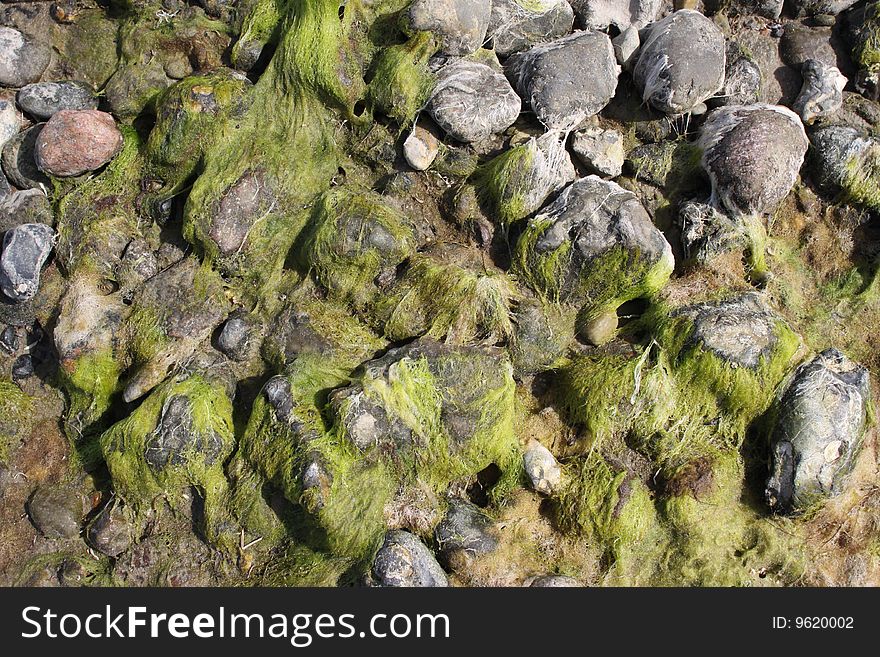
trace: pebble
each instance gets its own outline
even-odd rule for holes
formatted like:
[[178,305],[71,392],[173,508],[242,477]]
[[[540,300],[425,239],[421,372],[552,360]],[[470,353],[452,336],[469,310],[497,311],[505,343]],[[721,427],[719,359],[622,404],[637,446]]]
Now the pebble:
[[372,567],[372,576],[376,585],[386,587],[448,587],[448,581],[445,573],[430,550],[414,535],[401,529],[387,532],[383,545],[376,554]]
[[69,486],[62,484],[42,484],[34,493],[28,501],[27,510],[30,518],[41,534],[48,538],[73,538],[79,535],[80,528],[85,509],[83,496],[76,490]]
[[217,346],[220,351],[233,360],[242,361],[246,359],[251,335],[251,328],[248,321],[242,315],[234,315],[225,322],[217,339]]
[[42,171],[55,176],[64,177],[76,176],[99,168],[111,160],[122,149],[123,137],[111,115],[97,110],[60,110],[54,114],[46,124],[36,141],[35,157],[37,164]]
[[409,166],[418,171],[423,171],[428,169],[434,161],[439,153],[440,143],[438,139],[429,130],[422,126],[417,124],[404,142],[403,147],[404,158]]
[[562,479],[562,471],[557,461],[551,452],[539,442],[531,439],[523,455],[524,469],[533,489],[537,492],[550,495],[559,489]]
[[833,113],[843,105],[843,91],[848,81],[836,67],[828,65],[814,59],[807,59],[800,70],[804,81],[802,89],[792,108],[799,114],[805,123],[809,124],[817,119]]
[[29,115],[40,121],[48,120],[52,115],[61,110],[92,110],[97,109],[97,98],[90,88],[85,83],[74,81],[62,81],[60,82],[42,82],[27,85],[18,92],[17,99],[19,107]]

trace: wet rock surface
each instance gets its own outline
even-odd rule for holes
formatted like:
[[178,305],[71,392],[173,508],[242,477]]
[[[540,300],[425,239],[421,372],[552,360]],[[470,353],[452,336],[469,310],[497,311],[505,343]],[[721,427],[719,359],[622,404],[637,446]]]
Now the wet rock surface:
[[94,93],[85,83],[74,81],[56,82],[34,83],[21,88],[17,95],[17,102],[22,111],[37,120],[42,121],[48,120],[52,115],[61,110],[97,110],[98,100]]
[[36,141],[34,156],[38,167],[46,173],[61,177],[76,176],[99,168],[111,160],[121,150],[123,138],[112,117],[108,114],[94,110],[67,110],[63,109],[54,113],[44,127]]

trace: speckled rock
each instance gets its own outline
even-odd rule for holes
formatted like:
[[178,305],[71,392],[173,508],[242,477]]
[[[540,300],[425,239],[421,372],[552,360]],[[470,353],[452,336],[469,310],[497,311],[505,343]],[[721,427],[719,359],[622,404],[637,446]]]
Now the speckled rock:
[[47,46],[33,37],[27,35],[12,27],[0,26],[0,86],[13,87],[21,87],[37,81],[46,69],[51,59],[51,52]]
[[440,38],[442,54],[458,56],[471,54],[480,48],[485,40],[491,13],[491,0],[415,0],[406,11],[404,24],[411,31],[432,31]]
[[29,115],[40,121],[44,121],[48,119],[59,110],[80,110],[97,109],[98,103],[97,98],[91,89],[85,83],[74,81],[62,81],[60,82],[44,82],[31,84],[24,87],[18,92],[17,99],[20,108]]
[[28,501],[27,506],[28,515],[41,534],[48,538],[74,538],[78,536],[86,508],[84,496],[75,487],[63,484],[43,484],[36,490]]
[[111,115],[95,110],[60,110],[54,114],[46,124],[36,140],[35,159],[41,170],[52,175],[62,177],[76,176],[99,168],[111,160],[122,149],[123,137]]
[[413,534],[399,529],[387,533],[384,542],[374,559],[371,571],[376,586],[391,587],[445,587],[449,585],[446,575],[428,548]]
[[8,298],[16,302],[28,301],[36,295],[40,282],[40,272],[53,248],[55,232],[51,227],[44,224],[22,224],[4,233],[2,255],[0,255],[0,290]]
[[572,31],[574,16],[571,6],[567,0],[540,0],[536,1],[520,0],[493,0],[488,35],[492,39],[493,49],[499,56],[505,56],[544,42],[566,35]]
[[840,493],[845,486],[845,479],[852,469],[861,447],[866,421],[866,410],[870,397],[870,381],[867,369],[853,362],[836,349],[828,349],[798,368],[792,381],[780,399],[777,419],[772,432],[772,466],[766,489],[766,497],[771,508],[779,512],[788,512]]

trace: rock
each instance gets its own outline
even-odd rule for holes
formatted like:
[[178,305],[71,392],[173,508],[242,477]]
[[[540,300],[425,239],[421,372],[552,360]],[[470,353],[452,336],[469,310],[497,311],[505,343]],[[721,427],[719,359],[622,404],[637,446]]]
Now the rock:
[[282,422],[286,422],[290,419],[294,404],[290,383],[285,376],[277,375],[268,380],[264,386],[262,391],[270,405],[274,410],[276,418]]
[[713,206],[688,200],[680,206],[678,217],[680,222],[682,246],[686,261],[705,264],[719,255],[732,251],[747,249],[749,242],[744,226],[721,212]]
[[453,138],[466,143],[480,141],[509,127],[519,116],[521,101],[505,77],[485,64],[464,60],[455,60],[444,63],[436,73],[437,81],[426,109],[437,125]]
[[152,434],[147,438],[143,458],[154,471],[161,471],[170,466],[178,466],[187,463],[193,455],[198,455],[205,465],[212,465],[224,449],[223,439],[214,432],[204,433],[194,425],[193,410],[190,399],[183,395],[172,395],[165,401],[158,424]]
[[0,233],[6,231],[23,224],[43,224],[50,225],[54,223],[54,217],[51,203],[45,193],[38,189],[26,189],[12,194],[4,199],[0,199]]
[[752,15],[760,16],[774,21],[780,17],[784,4],[784,0],[733,0],[730,5],[728,10],[741,16]]
[[309,314],[289,305],[275,319],[268,333],[262,349],[264,356],[270,361],[282,366],[293,361],[299,354],[328,354],[331,350],[331,345],[326,338],[318,333],[312,325]]
[[0,258],[0,290],[8,298],[16,302],[28,301],[36,295],[40,282],[40,272],[53,248],[55,233],[51,227],[44,224],[22,224],[4,233],[2,254]]
[[749,215],[773,211],[793,187],[803,162],[808,143],[800,118],[786,107],[757,104],[749,106],[730,106],[717,109],[710,114],[703,125],[699,145],[703,150],[702,165],[709,175],[712,184],[713,198],[734,216]]
[[374,559],[371,572],[375,585],[385,587],[445,587],[449,585],[446,575],[428,548],[413,534],[399,529],[387,533],[383,544]]
[[838,57],[833,44],[834,35],[832,29],[821,27],[810,27],[797,22],[790,22],[785,24],[785,30],[779,42],[779,53],[782,60],[787,65],[799,70],[808,59],[816,60],[828,66],[844,66],[844,61]]
[[19,133],[22,123],[22,118],[19,112],[16,110],[14,102],[9,98],[0,96],[0,150],[1,152],[6,143]]
[[796,112],[800,115],[805,123],[811,123],[816,119],[837,111],[843,105],[843,90],[847,84],[847,80],[836,67],[827,65],[813,59],[807,59],[800,70],[804,80],[804,85],[792,108]]
[[871,391],[868,370],[852,361],[835,349],[828,349],[798,368],[792,381],[780,398],[778,413],[771,435],[772,466],[765,493],[768,503],[773,510],[784,513],[804,508],[817,501],[840,493],[845,485],[845,478],[852,470],[862,444]]
[[413,445],[413,432],[397,417],[389,416],[384,407],[378,402],[371,399],[358,384],[333,391],[330,396],[330,408],[338,426],[342,428],[345,436],[358,450],[365,451],[374,447],[399,454],[405,453]]
[[779,320],[768,308],[757,293],[746,293],[722,301],[702,303],[684,307],[674,311],[674,316],[686,316],[693,322],[693,329],[688,339],[690,343],[699,345],[732,365],[757,369],[763,360],[771,356],[777,344],[776,324]]
[[762,80],[761,69],[751,58],[742,53],[742,49],[734,42],[729,42],[727,48],[724,84],[720,92],[708,101],[714,106],[731,105],[747,105],[757,103],[760,99]]
[[37,166],[35,159],[36,142],[46,124],[37,124],[21,132],[7,142],[2,151],[2,168],[6,175],[13,184],[20,189],[30,189],[34,188],[46,190],[51,189],[52,185],[49,179]]
[[542,575],[542,576],[535,577],[529,585],[531,587],[580,587],[581,585],[577,580],[571,577],[562,575]]
[[552,130],[569,131],[588,117],[596,114],[605,107],[614,95],[620,70],[616,60],[610,38],[602,32],[576,32],[576,33],[513,55],[508,59],[505,68],[519,94],[535,113],[539,121]]
[[12,377],[14,381],[18,381],[24,379],[33,375],[35,370],[33,360],[30,354],[22,354],[13,362],[11,370]]
[[636,55],[641,44],[639,31],[636,26],[631,26],[612,39],[612,43],[617,61],[622,66],[624,70],[630,70],[636,61]]
[[97,514],[86,527],[85,537],[88,544],[100,553],[113,558],[117,557],[128,549],[132,544],[134,528],[132,514],[129,508],[116,500],[110,500]]
[[116,271],[116,277],[121,289],[128,291],[138,287],[146,281],[159,273],[159,265],[156,255],[144,239],[134,239],[126,247]]
[[578,327],[578,335],[588,344],[596,346],[601,346],[611,341],[617,335],[618,323],[618,319],[616,311],[609,310],[594,317],[590,317],[584,325]]
[[420,125],[416,125],[403,144],[403,155],[410,167],[418,171],[423,171],[428,169],[436,158],[440,147],[440,141],[429,130]]
[[491,0],[414,0],[406,11],[404,19],[405,26],[411,31],[429,31],[435,33],[440,39],[440,49],[443,54],[454,56],[468,55],[477,51],[485,41],[491,13]]
[[[516,246],[514,257],[516,273],[540,292],[564,301],[588,304],[584,318],[587,322],[604,312],[614,311],[621,302],[643,295],[647,289],[664,283],[673,267],[672,250],[635,195],[615,183],[589,175],[574,182],[563,190],[555,200],[531,220]],[[562,261],[550,267],[560,252],[566,254]],[[608,280],[614,280],[614,285],[609,287]]]
[[626,156],[623,137],[619,131],[612,129],[606,129],[596,126],[590,126],[577,131],[573,134],[571,145],[572,149],[582,163],[593,173],[614,179],[622,173],[623,164]]
[[589,30],[605,30],[610,26],[614,26],[622,32],[631,25],[635,25],[640,28],[654,21],[659,13],[663,4],[660,0],[570,0],[577,17],[578,25]]
[[810,139],[812,144],[810,162],[814,180],[825,190],[831,193],[836,193],[843,190],[850,201],[869,208],[880,208],[880,196],[877,192],[880,178],[876,172],[880,156],[880,142],[861,131],[847,126],[832,125],[820,128],[811,132]]
[[244,248],[246,239],[255,221],[261,216],[267,216],[278,201],[262,173],[249,170],[243,173],[239,179],[229,187],[216,204],[216,207],[209,232],[209,236],[216,245],[222,255],[234,254]]
[[18,92],[17,99],[20,109],[41,122],[47,120],[59,110],[97,110],[98,102],[96,96],[85,83],[74,81],[62,81],[60,82],[46,82],[30,84],[24,87]]
[[123,137],[111,115],[97,110],[62,110],[53,114],[40,133],[36,141],[35,159],[38,166],[44,172],[55,176],[64,177],[76,176],[99,168],[111,160],[122,149]]
[[116,558],[113,571],[114,580],[124,582],[129,586],[142,587],[204,587],[216,584],[220,571],[216,552],[193,532],[174,528],[167,532],[158,532],[124,549]]
[[544,42],[569,34],[572,30],[574,14],[570,4],[565,0],[537,0],[537,2],[526,0],[493,0],[487,36],[491,37],[494,51],[502,57]]
[[536,440],[531,440],[523,454],[523,463],[525,472],[529,479],[532,488],[537,492],[550,495],[559,489],[562,479],[562,472],[558,462],[549,450]]
[[799,71],[786,64],[780,56],[779,38],[774,36],[767,30],[756,29],[741,29],[736,32],[736,42],[742,52],[748,53],[748,57],[761,71],[761,80],[759,102],[790,106],[799,92],[802,82]]
[[813,16],[817,23],[820,19],[829,17],[833,18],[856,4],[859,0],[792,0],[792,8],[796,16]]
[[11,27],[0,26],[0,86],[18,88],[37,81],[41,76],[49,64],[51,57],[51,52],[48,47],[33,38]]
[[74,538],[79,535],[81,524],[86,511],[83,495],[73,487],[62,484],[44,484],[37,489],[28,501],[27,508],[30,519],[38,530],[47,538]]
[[0,172],[0,203],[4,202],[7,199],[13,194],[13,190],[1,169]]
[[633,78],[645,101],[659,111],[674,115],[686,113],[721,90],[725,80],[726,44],[723,33],[712,21],[695,10],[680,10],[652,25],[643,41],[633,73]]
[[462,558],[466,559],[489,553],[495,550],[498,544],[497,531],[494,521],[478,507],[469,502],[454,498],[449,501],[449,507],[445,516],[435,529],[435,540],[441,554],[452,564]]

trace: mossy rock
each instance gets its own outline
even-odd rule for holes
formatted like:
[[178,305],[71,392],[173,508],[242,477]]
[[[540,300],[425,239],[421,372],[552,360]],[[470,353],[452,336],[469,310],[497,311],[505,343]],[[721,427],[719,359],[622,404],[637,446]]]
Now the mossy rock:
[[403,127],[410,125],[418,113],[428,102],[437,78],[429,69],[428,62],[438,49],[436,39],[431,32],[416,32],[406,43],[389,47],[378,56],[371,71],[372,78],[369,84],[369,97],[375,110],[390,117]]
[[27,435],[33,423],[33,410],[34,400],[11,381],[0,379],[0,463],[4,463],[8,460],[11,450],[15,447],[15,443]]

